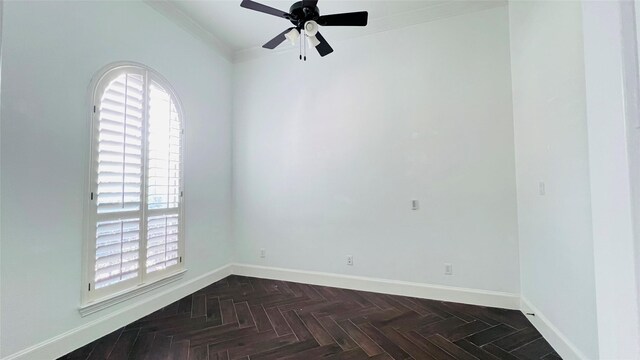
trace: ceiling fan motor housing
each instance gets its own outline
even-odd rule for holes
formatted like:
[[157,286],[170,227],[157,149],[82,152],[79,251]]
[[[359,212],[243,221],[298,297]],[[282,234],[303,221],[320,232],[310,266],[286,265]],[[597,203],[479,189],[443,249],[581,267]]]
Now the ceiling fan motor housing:
[[309,21],[316,21],[319,17],[319,8],[316,6],[312,7],[308,6],[304,6],[304,2],[300,1],[292,5],[289,12],[292,16],[290,20],[299,30],[303,29],[306,22]]

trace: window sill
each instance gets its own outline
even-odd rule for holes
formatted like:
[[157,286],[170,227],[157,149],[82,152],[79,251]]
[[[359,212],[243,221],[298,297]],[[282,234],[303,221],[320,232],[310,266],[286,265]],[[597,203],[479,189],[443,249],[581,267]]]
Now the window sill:
[[81,306],[78,311],[82,317],[95,313],[135,297],[158,288],[182,278],[187,269],[182,269],[164,278],[148,283],[139,285],[133,288],[124,290],[109,296],[93,301],[87,303]]

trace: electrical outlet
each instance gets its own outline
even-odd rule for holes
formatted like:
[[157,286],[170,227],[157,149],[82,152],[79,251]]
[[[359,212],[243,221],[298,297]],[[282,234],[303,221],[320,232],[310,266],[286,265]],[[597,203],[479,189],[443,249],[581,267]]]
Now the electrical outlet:
[[446,274],[444,275],[453,275],[453,271],[452,264],[448,263],[445,263],[444,265],[445,269],[444,273]]
[[544,196],[546,193],[546,187],[544,182],[542,181],[540,181],[538,185],[539,185],[539,194],[540,196]]
[[353,257],[352,255],[348,255],[347,258],[347,265],[352,266],[353,266]]
[[266,250],[264,249],[260,249],[260,256],[261,258],[265,258],[266,256]]
[[411,204],[412,208],[412,210],[418,210],[419,208],[419,201],[417,200],[412,200]]

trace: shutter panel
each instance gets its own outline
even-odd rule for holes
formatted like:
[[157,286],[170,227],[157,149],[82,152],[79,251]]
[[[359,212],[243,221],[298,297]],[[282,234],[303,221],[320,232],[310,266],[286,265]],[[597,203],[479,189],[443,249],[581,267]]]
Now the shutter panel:
[[163,270],[178,263],[179,253],[180,206],[181,196],[181,161],[182,133],[180,119],[174,102],[170,94],[155,81],[151,81],[149,88],[149,108],[147,186],[147,206],[149,213],[158,216],[149,216],[147,223],[147,254],[146,263],[147,273]]
[[144,77],[140,74],[123,73],[113,80],[105,87],[99,102],[97,158],[97,190],[96,209],[97,213],[94,275],[95,289],[106,287],[139,276],[139,253],[141,233],[140,225],[141,221],[142,186],[144,97]]
[[139,250],[140,230],[139,226],[140,222],[139,218],[98,222],[96,232],[96,251],[95,274],[95,288],[98,289],[129,279],[134,278],[138,276],[139,258]]
[[146,260],[147,273],[165,269],[166,268],[178,264],[179,232],[179,224],[178,213],[171,215],[165,215],[149,217],[147,224],[147,262]]
[[169,93],[156,83],[152,81],[150,87],[149,118],[148,153],[148,183],[147,200],[149,209],[159,209],[178,208],[180,199],[181,149],[181,126],[177,111]]
[[143,87],[144,81],[141,75],[133,74],[122,74],[110,83],[105,90],[99,104],[98,139],[97,208],[98,214],[116,212],[137,210],[141,208],[142,134],[143,110]]

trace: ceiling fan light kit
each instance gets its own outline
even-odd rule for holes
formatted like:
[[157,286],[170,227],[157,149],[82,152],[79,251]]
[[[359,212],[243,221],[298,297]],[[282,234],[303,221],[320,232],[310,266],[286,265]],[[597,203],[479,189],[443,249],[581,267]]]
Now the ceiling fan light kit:
[[263,48],[270,49],[274,49],[284,41],[289,40],[294,46],[297,40],[300,46],[300,59],[306,60],[306,43],[311,48],[316,48],[319,54],[323,57],[334,51],[319,31],[319,26],[367,26],[368,14],[366,11],[325,15],[321,16],[317,4],[318,0],[305,0],[294,3],[290,8],[289,13],[249,0],[242,0],[241,7],[275,16],[289,20],[295,26],[285,30],[268,42],[263,45]]

